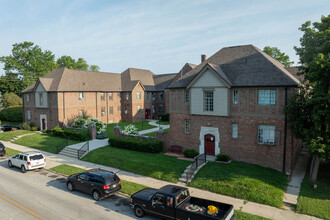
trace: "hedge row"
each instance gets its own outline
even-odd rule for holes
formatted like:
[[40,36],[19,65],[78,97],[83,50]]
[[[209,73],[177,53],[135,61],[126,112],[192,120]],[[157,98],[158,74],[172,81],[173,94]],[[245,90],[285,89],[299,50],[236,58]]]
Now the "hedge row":
[[23,110],[22,106],[18,106],[14,107],[9,107],[0,111],[0,120],[4,121],[15,122],[22,122],[23,120]]
[[56,128],[51,129],[51,133],[56,136],[67,138],[80,141],[85,141],[89,140],[89,139],[88,135],[87,130],[79,130],[67,129],[63,129],[58,126],[54,127]]
[[136,151],[154,153],[158,153],[163,151],[163,144],[161,141],[151,140],[140,140],[135,138],[123,137],[117,137],[109,139],[109,145],[113,147],[127,149]]
[[160,113],[162,114],[158,114],[158,119],[160,119],[162,121],[169,121],[170,119],[170,115],[167,113]]

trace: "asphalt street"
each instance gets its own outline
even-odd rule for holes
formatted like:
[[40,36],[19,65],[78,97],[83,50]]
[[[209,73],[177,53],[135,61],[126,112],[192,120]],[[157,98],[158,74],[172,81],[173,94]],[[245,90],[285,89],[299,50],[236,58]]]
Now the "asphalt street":
[[[102,219],[121,219],[137,219],[129,205],[129,198],[124,197],[119,195],[115,195],[100,201],[94,201],[91,196],[80,192],[71,192],[66,189],[65,177],[53,173],[43,169],[31,171],[22,174],[19,168],[8,168],[7,163],[7,158],[0,158],[0,219],[6,220],[11,219],[15,220],[56,219],[77,219],[81,220]],[[143,220],[157,219],[150,216],[145,216]]]

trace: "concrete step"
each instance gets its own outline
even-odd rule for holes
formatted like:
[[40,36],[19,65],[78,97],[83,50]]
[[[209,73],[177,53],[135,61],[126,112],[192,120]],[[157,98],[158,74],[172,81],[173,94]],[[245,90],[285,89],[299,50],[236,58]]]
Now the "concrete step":
[[62,153],[60,152],[59,154],[70,157],[76,158],[79,156],[76,154],[64,153],[66,152]]
[[67,147],[65,148],[61,151],[72,152],[77,152],[78,150],[79,149],[69,148]]
[[179,182],[186,183],[186,178],[184,178],[180,177],[179,180]]

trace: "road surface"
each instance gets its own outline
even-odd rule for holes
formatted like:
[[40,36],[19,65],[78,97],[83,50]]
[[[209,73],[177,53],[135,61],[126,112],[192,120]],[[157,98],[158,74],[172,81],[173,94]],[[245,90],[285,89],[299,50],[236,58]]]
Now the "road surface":
[[[21,173],[20,169],[16,168],[8,168],[7,163],[7,158],[0,157],[0,219],[27,220],[55,219],[53,220],[70,219],[74,220],[109,219],[114,220],[118,219],[122,220],[127,219],[137,219],[129,205],[129,198],[118,195],[110,196],[112,197],[99,201],[94,201],[91,196],[80,192],[71,192],[66,189],[65,178],[43,169]],[[143,220],[157,219],[150,216],[145,216]]]

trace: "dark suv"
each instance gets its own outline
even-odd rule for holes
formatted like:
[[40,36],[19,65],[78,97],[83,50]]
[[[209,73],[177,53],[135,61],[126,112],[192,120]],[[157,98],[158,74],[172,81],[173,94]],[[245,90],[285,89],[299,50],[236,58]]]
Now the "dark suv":
[[119,177],[115,173],[108,171],[100,169],[94,169],[80,173],[74,174],[67,177],[67,188],[71,191],[75,190],[90,194],[93,196],[94,200],[98,201],[99,200],[110,196],[120,191],[122,187],[121,186],[121,181]]
[[6,154],[6,150],[4,145],[0,142],[0,156],[4,156]]

